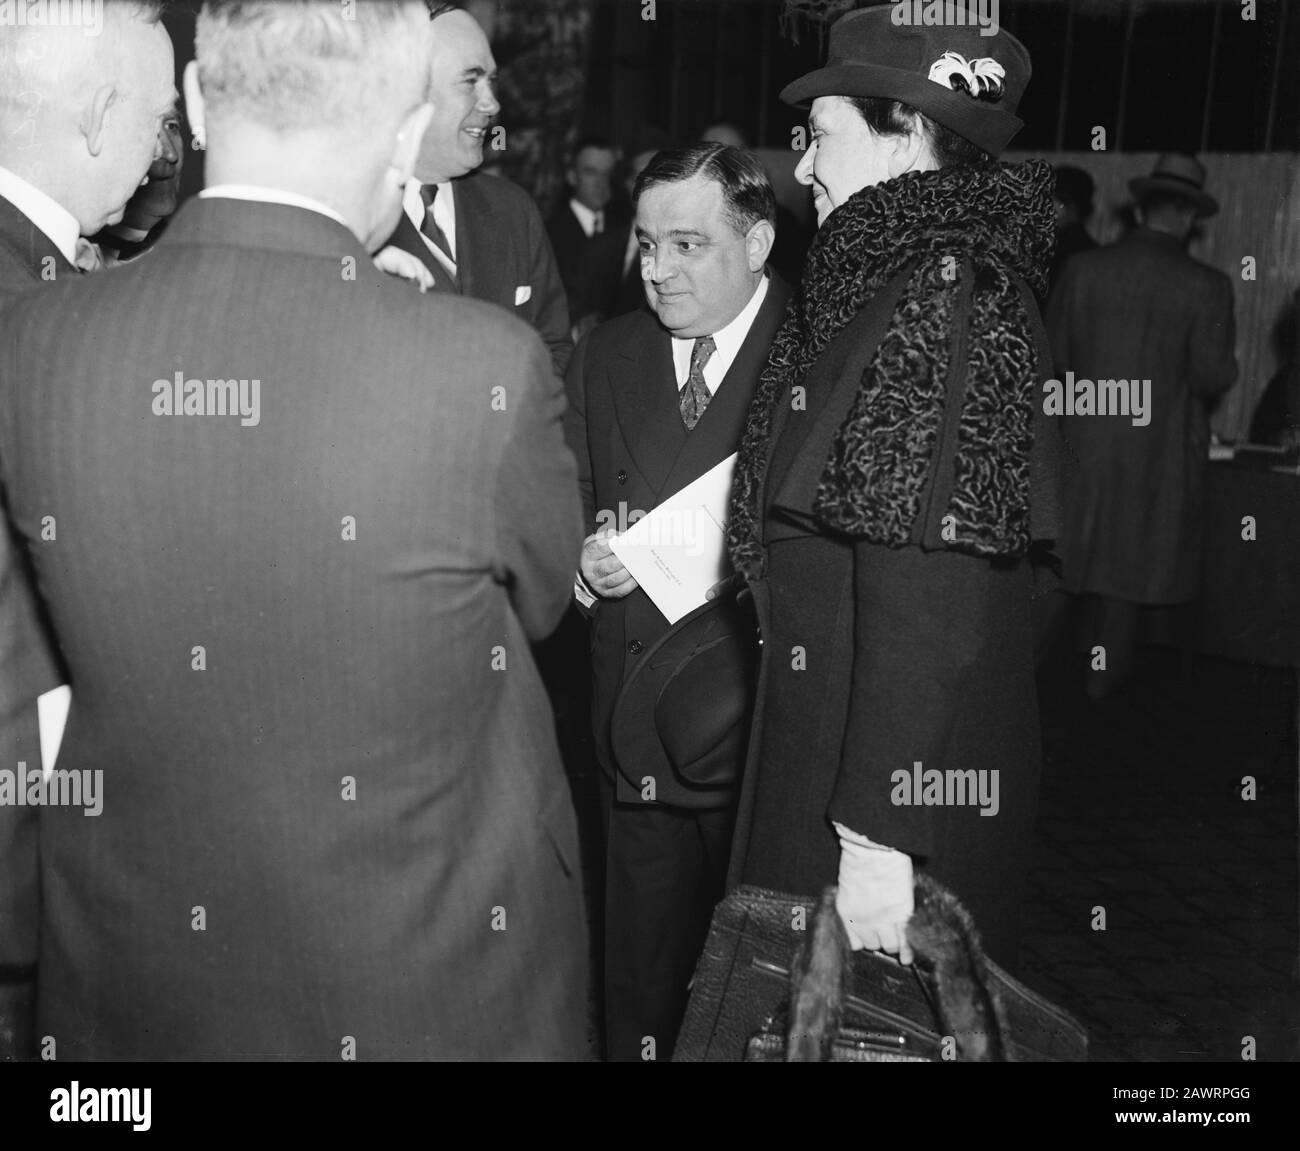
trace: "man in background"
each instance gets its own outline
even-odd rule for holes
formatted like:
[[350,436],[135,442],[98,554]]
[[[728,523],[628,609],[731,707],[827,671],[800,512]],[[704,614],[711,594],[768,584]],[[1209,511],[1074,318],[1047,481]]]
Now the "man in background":
[[1094,182],[1087,172],[1075,166],[1062,165],[1055,168],[1054,200],[1056,217],[1056,244],[1049,272],[1049,293],[1059,280],[1061,272],[1067,259],[1074,254],[1096,248],[1096,243],[1085,227],[1093,211]]
[[[1135,670],[1140,608],[1184,606],[1195,599],[1199,583],[1203,490],[1209,443],[1208,404],[1233,384],[1237,374],[1232,284],[1227,275],[1189,256],[1186,247],[1196,223],[1216,213],[1218,204],[1204,189],[1205,169],[1194,157],[1172,154],[1159,157],[1151,176],[1130,181],[1140,226],[1114,244],[1075,254],[1066,264],[1045,316],[1059,381],[1069,372],[1102,388],[1102,380],[1126,384],[1124,412],[1064,415],[1064,431],[1080,460],[1067,485],[1064,526],[1058,548],[1062,558],[1065,591],[1083,599],[1087,612],[1082,645],[1088,652],[1087,694],[1097,700],[1121,687]],[[1064,605],[1060,592],[1053,594],[1044,627],[1052,632]],[[1134,411],[1133,396],[1146,411]]]
[[510,181],[479,172],[487,140],[500,106],[494,94],[497,68],[487,37],[473,16],[455,4],[429,1],[433,45],[431,99],[435,112],[403,199],[403,214],[387,243],[419,259],[432,276],[434,289],[496,303],[535,328],[548,346],[556,373],[562,376],[572,352],[569,316],[563,286],[541,216],[530,195]]
[[[446,294],[433,299],[374,269],[368,254],[393,229],[429,116],[427,12],[421,3],[371,0],[349,12],[335,3],[206,3],[198,19],[197,60],[186,69],[186,107],[196,136],[207,139],[206,189],[184,207],[147,258],[16,303],[0,338],[0,485],[66,656],[75,695],[57,769],[79,785],[39,811],[40,840],[5,838],[0,881],[16,914],[0,933],[0,965],[39,964],[36,1034],[53,1037],[59,1059],[578,1059],[586,1052],[586,947],[573,818],[545,697],[527,649],[565,610],[581,535],[574,463],[562,440],[563,389],[535,332],[494,307]],[[15,877],[38,874],[39,899],[12,900]]]
[[611,209],[617,155],[610,142],[594,136],[578,141],[566,177],[571,195],[556,206],[546,220],[547,231],[565,288],[575,339],[579,339],[596,323],[614,314],[612,310],[619,288],[631,220]]

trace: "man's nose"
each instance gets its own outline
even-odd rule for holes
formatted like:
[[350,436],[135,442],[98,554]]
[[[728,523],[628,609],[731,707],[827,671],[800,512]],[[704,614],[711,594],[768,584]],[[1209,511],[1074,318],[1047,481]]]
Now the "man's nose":
[[675,261],[661,249],[657,249],[653,256],[646,258],[645,265],[649,267],[650,273],[649,279],[656,284],[662,284],[672,277],[676,271]]
[[500,111],[500,105],[491,86],[485,85],[478,104],[479,110],[486,116],[495,117]]
[[162,160],[170,164],[176,163],[179,158],[179,150],[174,142],[172,132],[165,128],[159,132],[158,141],[154,157],[155,161]]

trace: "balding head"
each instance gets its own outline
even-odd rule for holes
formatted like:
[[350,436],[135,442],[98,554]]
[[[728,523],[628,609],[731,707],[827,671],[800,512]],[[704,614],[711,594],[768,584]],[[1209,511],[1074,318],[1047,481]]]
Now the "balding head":
[[43,191],[77,218],[83,236],[120,221],[128,200],[143,181],[159,146],[159,127],[175,106],[172,45],[159,19],[159,4],[124,1],[103,6],[102,24],[96,34],[89,25],[55,23],[45,26],[0,24],[0,164]]
[[422,0],[369,0],[349,6],[333,0],[262,1],[208,0],[198,18],[197,59],[187,69],[184,86],[192,128],[207,139],[207,184],[249,183],[303,194],[336,209],[365,244],[386,227],[385,239],[397,222],[402,183],[409,176],[430,111],[427,103],[430,69],[429,17]]

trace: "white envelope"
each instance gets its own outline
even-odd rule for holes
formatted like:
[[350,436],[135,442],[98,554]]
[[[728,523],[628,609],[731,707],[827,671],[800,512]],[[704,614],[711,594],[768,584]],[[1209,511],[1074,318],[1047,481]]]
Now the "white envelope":
[[735,453],[664,501],[620,535],[610,539],[610,547],[671,625],[705,602],[707,590],[733,573],[724,538],[732,478],[737,457]]

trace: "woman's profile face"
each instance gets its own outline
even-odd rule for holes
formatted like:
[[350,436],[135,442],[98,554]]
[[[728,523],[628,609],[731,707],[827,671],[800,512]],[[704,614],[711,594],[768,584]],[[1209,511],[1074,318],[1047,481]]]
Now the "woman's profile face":
[[818,226],[822,224],[830,212],[863,188],[877,184],[900,173],[891,170],[891,160],[899,150],[900,138],[875,135],[853,105],[843,96],[823,96],[814,99],[809,116],[810,143],[795,172],[796,180],[813,189]]

